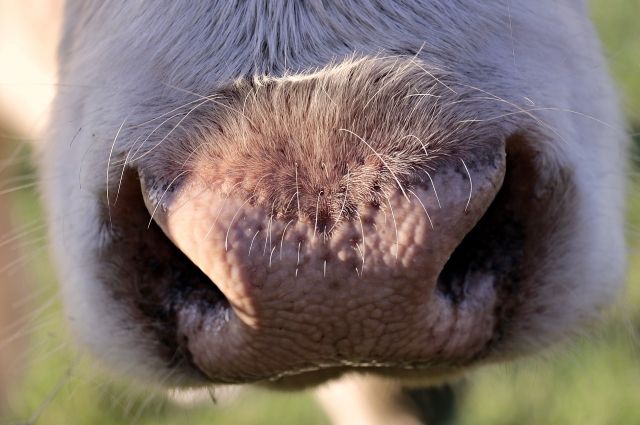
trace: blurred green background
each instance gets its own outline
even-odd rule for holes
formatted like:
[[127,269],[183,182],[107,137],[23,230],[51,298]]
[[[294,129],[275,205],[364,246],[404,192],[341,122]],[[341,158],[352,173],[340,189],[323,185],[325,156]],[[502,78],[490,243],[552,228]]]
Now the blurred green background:
[[[522,360],[513,364],[487,367],[471,374],[459,398],[458,425],[507,424],[550,424],[581,425],[640,424],[640,186],[638,153],[640,126],[640,0],[592,0],[594,18],[602,36],[613,72],[625,97],[625,107],[635,141],[635,167],[630,174],[628,239],[631,249],[627,292],[600,327],[572,344],[540,358]],[[45,425],[186,424],[327,424],[327,419],[308,394],[274,393],[251,389],[230,404],[222,402],[215,408],[208,399],[194,407],[182,408],[149,391],[129,388],[106,377],[90,360],[78,357],[65,332],[52,270],[43,248],[27,259],[38,286],[28,301],[37,310],[31,321],[33,347],[30,351],[25,379],[12,399],[8,418],[0,419],[0,423],[28,423],[32,421]],[[12,214],[14,222],[24,224],[42,222],[36,194],[31,189],[14,193],[16,202]],[[28,161],[20,164],[22,174],[32,174]],[[38,230],[31,238],[37,244],[43,230]]]

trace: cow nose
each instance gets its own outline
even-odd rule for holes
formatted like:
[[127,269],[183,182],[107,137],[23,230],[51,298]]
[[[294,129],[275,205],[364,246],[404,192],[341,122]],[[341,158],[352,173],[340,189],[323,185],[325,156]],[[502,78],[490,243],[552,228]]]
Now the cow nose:
[[[437,292],[438,277],[451,254],[486,211],[501,185],[505,168],[504,143],[492,140],[461,157],[447,161],[423,179],[414,181],[401,180],[387,170],[391,183],[383,193],[370,183],[377,178],[357,178],[363,171],[355,165],[344,167],[345,172],[324,185],[324,193],[309,190],[311,176],[326,175],[322,167],[340,168],[334,164],[302,165],[293,162],[290,170],[277,170],[291,176],[293,184],[277,187],[277,179],[263,181],[267,196],[209,185],[201,176],[180,182],[180,188],[168,194],[166,187],[159,187],[149,175],[141,178],[146,206],[154,219],[171,241],[191,259],[223,293],[231,307],[213,345],[225,344],[226,355],[215,357],[215,367],[247,371],[247,360],[242,367],[228,361],[231,352],[270,357],[274,362],[257,362],[265,370],[291,370],[304,365],[335,362],[382,362],[400,359],[425,358],[436,345],[429,339],[446,337],[434,322],[434,316],[443,315],[448,301]],[[212,356],[211,336],[201,335],[193,340],[191,349]],[[468,331],[468,340],[459,344],[476,344],[488,335]],[[483,290],[488,306],[494,301],[486,286]],[[278,354],[278,345],[286,345],[288,354]],[[380,160],[373,154],[361,166]]]
[[[366,366],[419,367],[436,362],[469,362],[484,352],[499,328],[501,282],[508,278],[494,257],[502,254],[485,243],[485,233],[474,231],[505,182],[507,139],[512,129],[495,126],[496,121],[483,119],[474,101],[410,60],[365,59],[307,76],[242,80],[218,91],[213,105],[202,105],[134,164],[140,176],[144,201],[151,218],[179,251],[198,269],[203,284],[210,284],[216,296],[227,298],[216,304],[193,301],[205,292],[191,293],[187,307],[176,310],[176,330],[180,343],[198,368],[215,381],[242,382],[271,379],[308,370]],[[509,211],[505,210],[478,225],[499,226]]]

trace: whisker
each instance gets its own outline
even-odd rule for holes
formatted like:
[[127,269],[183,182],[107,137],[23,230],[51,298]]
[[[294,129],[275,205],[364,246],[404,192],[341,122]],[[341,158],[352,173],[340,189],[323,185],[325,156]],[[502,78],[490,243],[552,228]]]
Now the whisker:
[[251,240],[250,245],[248,251],[248,258],[250,255],[251,251],[254,241],[259,233],[260,233],[260,230],[257,230],[254,235],[252,239]]
[[347,178],[345,190],[343,197],[343,202],[341,208],[337,217],[331,228],[329,229],[329,233],[331,233],[333,229],[337,226],[340,221],[343,212],[346,205],[346,201],[347,199],[349,186],[350,178],[350,171],[348,167],[347,169],[347,174],[346,178]]
[[[51,314],[48,310],[55,306],[56,301],[58,301],[57,297],[53,296],[33,311],[30,312],[17,320],[9,326],[5,327],[4,332],[10,332],[15,329],[20,332],[22,332],[26,329],[35,324],[40,320]],[[4,345],[4,341],[0,340],[0,348]]]
[[429,222],[432,229],[434,229],[434,226],[431,218],[424,204],[418,196],[413,190],[409,190],[409,191],[418,201],[424,210]]
[[391,202],[388,196],[385,196],[386,199],[389,207],[392,218],[392,220],[394,225],[396,240],[396,246],[395,259],[397,263],[399,251],[399,235],[396,218],[393,210]]
[[409,199],[400,181],[396,175],[384,159],[365,139],[348,129],[340,128],[339,131],[344,131],[350,133],[364,143],[381,161],[389,171],[395,180],[399,187],[402,193],[407,200]]
[[297,259],[295,271],[295,277],[297,277],[298,273],[298,269],[300,262],[300,255],[301,245],[301,241],[298,242],[297,253]]
[[25,425],[35,425],[39,419],[46,409],[60,392],[64,386],[68,383],[80,362],[81,357],[79,354],[66,371],[64,375],[58,381],[41,404],[26,422]]
[[10,177],[3,178],[1,182],[2,184],[6,186],[10,186],[17,183],[21,183],[27,181],[36,181],[38,180],[38,176],[34,173],[29,173],[27,174],[22,174]]
[[318,193],[316,205],[316,210],[314,224],[313,240],[315,240],[317,228],[318,221],[319,203],[321,194],[319,193]]
[[[248,100],[250,96],[253,92],[253,87],[246,95],[243,102],[242,112],[242,116],[246,116],[246,108]],[[242,123],[242,140],[244,145],[247,146],[246,135],[246,126],[247,122],[243,120]]]
[[431,183],[436,199],[438,206],[440,209],[442,208],[438,194],[434,182],[430,173],[425,171]]
[[[19,143],[13,150],[6,159],[0,159],[0,173],[4,172],[7,169],[18,162],[22,153],[27,159],[31,156],[27,153],[23,153],[27,148],[27,143]],[[7,139],[6,137],[3,138]]]
[[280,246],[280,250],[279,257],[280,255],[280,260],[282,260],[282,255],[284,238],[285,238],[286,231],[288,227],[293,221],[293,219],[292,219],[288,221],[285,226],[281,237]]
[[[130,155],[133,148],[128,150],[126,156],[122,165],[122,169],[120,175],[117,188],[116,197],[114,202],[114,206],[117,205],[118,200],[122,185],[124,176]],[[134,141],[133,146],[135,146],[138,141],[141,138],[139,137]]]
[[215,388],[213,387],[211,387],[207,389],[208,394],[214,406],[217,405],[217,399],[215,395]]
[[112,221],[110,206],[110,201],[109,188],[110,184],[109,182],[110,166],[114,149],[119,135],[128,117],[128,116],[124,118],[122,123],[118,129],[114,138],[110,151],[107,164],[106,177],[106,193],[108,212],[109,220],[111,227],[113,226]]
[[366,244],[365,238],[364,227],[362,219],[360,214],[358,212],[357,215],[360,224],[362,239],[362,253],[361,251],[362,259],[362,273],[364,273],[365,264]]
[[32,333],[36,332],[41,329],[47,328],[52,323],[56,322],[58,319],[55,313],[52,313],[47,316],[39,318],[38,321],[23,323],[17,330],[10,334],[3,336],[2,340],[0,340],[0,348],[7,348],[10,344],[23,337],[28,333]]
[[168,122],[175,118],[179,117],[185,114],[179,113],[168,117],[151,130],[141,142],[139,142],[142,136],[139,136],[128,151],[127,155],[125,159],[124,166],[129,162],[134,162],[127,160],[131,157],[135,158],[146,143],[151,137],[153,135]]
[[226,194],[219,207],[214,220],[208,229],[203,238],[202,241],[204,241],[207,239],[214,227],[217,222],[220,215],[234,188],[238,186],[241,183],[239,182],[235,184],[234,184]]
[[511,10],[511,0],[507,0],[507,8],[508,20],[508,24],[510,35],[511,46],[513,62],[514,69],[518,70],[517,69],[516,59],[515,48],[515,41],[513,31],[512,21]]
[[[43,286],[36,289],[31,289],[27,295],[19,298],[19,299],[11,303],[11,307],[16,309],[21,308],[27,305],[30,305],[36,302],[36,300],[43,296],[46,292],[51,290],[47,286]],[[29,312],[28,315],[32,315],[32,312]]]
[[472,196],[473,186],[471,175],[468,168],[466,164],[462,158],[459,159],[462,163],[469,177],[470,187],[469,191],[469,195],[466,206],[465,207],[465,212],[467,212],[471,199]]
[[[422,140],[416,136],[412,134],[409,134],[403,137],[399,140],[403,140],[405,138],[412,137],[416,139],[420,144],[424,152],[427,159],[431,158],[430,157],[428,152],[426,146]],[[433,188],[434,192],[439,208],[441,208],[441,205],[439,197],[432,177],[428,170],[425,169],[424,171],[429,179]]]
[[[393,79],[389,77],[392,71],[390,70],[385,77],[386,81],[385,82],[368,100],[365,104],[362,109],[363,111],[367,109],[368,106],[375,98],[385,87],[393,82]],[[390,68],[393,69],[396,65],[398,62],[398,58]]]
[[298,176],[298,165],[296,162],[295,167],[295,173],[296,193],[297,203],[298,213],[298,217],[301,218],[300,198],[299,195]]
[[30,252],[24,254],[0,267],[0,274],[6,273],[9,275],[19,267],[23,264],[27,263],[40,254],[40,252],[45,250],[46,246],[41,246],[36,248],[35,248]]
[[224,108],[228,109],[233,112],[237,113],[249,122],[252,126],[256,126],[255,125],[248,116],[245,115],[244,112],[232,107],[217,100],[218,96],[205,96],[186,89],[180,88],[166,83],[162,83],[167,87],[171,88],[187,93],[191,94],[207,101],[215,104]]
[[560,134],[558,130],[535,115],[515,103],[501,97],[481,88],[466,84],[462,83],[458,83],[460,86],[468,88],[490,96],[490,100],[497,101],[508,105],[530,117],[540,125],[546,128],[555,134],[559,139],[565,143],[568,141]]
[[181,177],[187,173],[187,171],[185,170],[172,179],[170,183],[168,184],[160,198],[156,203],[149,220],[148,222],[147,229],[149,229],[153,221],[154,216],[159,206],[161,205],[164,198],[166,194],[174,183]]
[[[139,405],[137,405],[136,413],[132,415],[126,415],[131,417],[128,421],[131,424],[135,424],[139,422],[144,412],[152,401],[159,396],[153,391],[149,391],[149,393],[142,401]],[[164,376],[161,376],[159,380],[159,386],[161,386],[175,376],[177,372],[174,368],[164,373]]]
[[272,264],[272,260],[273,254],[276,248],[276,246],[274,245],[271,250],[269,258],[269,265],[268,263],[269,268],[270,268]]
[[320,87],[323,92],[330,101],[335,107],[339,107],[339,106],[333,99],[329,94],[324,86],[325,85],[321,85]]
[[36,181],[20,185],[6,189],[2,190],[0,190],[0,196],[21,191],[26,189],[30,189],[37,186],[38,182]]
[[250,202],[253,198],[253,197],[254,196],[250,197],[242,203],[232,218],[228,226],[225,238],[225,251],[228,251],[228,240],[232,225],[235,220],[246,204]]
[[285,212],[285,213],[289,211],[289,208],[294,198],[296,197],[297,193],[298,192],[294,192],[285,206],[283,211]]
[[412,59],[411,62],[421,69],[424,72],[428,75],[434,80],[443,86],[451,92],[455,94],[459,94],[458,93],[442,81],[418,62]]
[[[202,100],[199,98],[188,102],[174,108],[152,119],[147,120],[131,126],[131,128],[138,128],[146,125],[163,118],[168,115],[172,114],[186,107],[194,104]],[[173,117],[181,115],[179,114],[175,114]]]
[[164,137],[148,150],[138,156],[131,159],[131,163],[136,162],[150,154],[162,144],[184,121],[187,118],[197,109],[208,102],[210,101],[208,99],[197,104],[191,109],[182,117],[180,119],[167,133]]
[[32,233],[37,232],[44,229],[46,225],[43,220],[39,219],[32,222],[8,233],[3,236],[0,240],[0,247],[8,245],[21,239]]
[[269,219],[267,227],[267,231],[265,237],[265,241],[263,251],[263,257],[266,253],[267,245],[267,242],[270,248],[272,246],[271,241],[271,227],[273,219],[273,211],[274,205],[272,205],[272,210],[269,216]]

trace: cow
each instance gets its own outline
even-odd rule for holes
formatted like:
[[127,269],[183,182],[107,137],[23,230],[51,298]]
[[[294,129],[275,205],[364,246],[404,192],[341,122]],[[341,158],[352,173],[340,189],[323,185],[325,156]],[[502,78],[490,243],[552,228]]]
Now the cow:
[[276,389],[319,388],[319,397],[334,423],[417,423],[421,418],[403,388],[418,388],[452,380],[479,366],[534,354],[583,330],[613,300],[623,281],[625,258],[623,214],[627,148],[624,127],[597,37],[582,0],[497,2],[416,0],[320,1],[177,1],[160,4],[87,0],[66,2],[58,57],[59,82],[41,156],[41,181],[52,249],[69,322],[80,343],[116,373],[144,382],[182,388],[254,383]]

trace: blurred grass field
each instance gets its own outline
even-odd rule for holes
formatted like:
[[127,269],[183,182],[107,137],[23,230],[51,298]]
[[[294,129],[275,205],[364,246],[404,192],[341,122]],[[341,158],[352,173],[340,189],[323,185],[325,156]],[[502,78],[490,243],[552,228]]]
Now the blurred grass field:
[[[472,373],[461,393],[456,425],[546,424],[583,425],[640,424],[640,178],[638,161],[630,177],[628,238],[630,249],[627,290],[604,323],[588,335],[541,358],[525,359],[509,365],[491,366]],[[32,342],[25,379],[11,401],[8,419],[0,419],[0,423],[36,423],[46,425],[105,425],[128,424],[151,425],[257,424],[261,425],[326,424],[327,420],[308,394],[274,393],[251,389],[230,405],[213,406],[210,401],[186,410],[166,401],[162,396],[146,390],[129,388],[106,377],[90,359],[79,358],[65,330],[51,266],[42,247],[32,257],[25,257],[37,285],[28,301],[35,313],[32,319]],[[625,96],[625,108],[633,132],[640,133],[640,27],[637,23],[640,12],[640,0],[593,0],[592,4],[596,23],[601,32],[613,72]],[[29,190],[16,193],[12,218],[19,227],[42,220],[36,194]],[[635,146],[637,159],[640,137],[636,136]],[[28,163],[22,173],[30,173]]]

